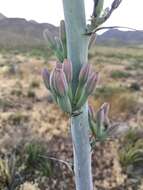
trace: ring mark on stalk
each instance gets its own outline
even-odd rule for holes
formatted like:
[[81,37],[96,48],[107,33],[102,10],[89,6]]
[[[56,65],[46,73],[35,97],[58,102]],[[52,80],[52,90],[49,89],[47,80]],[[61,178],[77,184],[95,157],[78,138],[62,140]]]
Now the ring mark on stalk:
[[76,117],[82,114],[83,112],[84,111],[80,111],[78,112],[74,112],[70,115],[73,117]]

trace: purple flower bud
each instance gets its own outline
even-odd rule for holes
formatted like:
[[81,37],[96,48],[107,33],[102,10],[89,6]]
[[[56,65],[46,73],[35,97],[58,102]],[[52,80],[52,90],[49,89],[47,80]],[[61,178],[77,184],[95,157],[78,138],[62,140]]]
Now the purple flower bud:
[[105,110],[104,111],[104,113],[107,117],[109,111],[110,105],[108,103],[104,103],[103,105],[102,103],[101,109]]
[[52,93],[56,93],[55,84],[55,79],[54,81],[55,77],[55,69],[51,71],[53,72],[50,73],[50,88],[52,91]]
[[66,77],[68,84],[71,83],[72,79],[72,65],[71,61],[67,60],[66,58],[63,63],[63,70],[66,76]]
[[98,124],[100,124],[100,126],[105,124],[107,127],[109,124],[109,120],[108,115],[109,109],[110,107],[108,103],[104,103],[100,108],[97,113],[97,116]]
[[56,64],[56,68],[58,69],[62,69],[62,63],[58,62]]
[[110,106],[108,103],[104,103],[101,107],[102,110],[103,108],[104,114],[104,125],[105,123],[108,127],[110,124],[110,122],[108,117]]
[[105,119],[105,116],[104,109],[101,107],[97,112],[96,116],[97,122],[98,127],[103,127]]
[[79,80],[81,83],[85,83],[87,81],[89,74],[91,71],[91,65],[89,64],[84,64],[81,69],[80,72],[79,76]]
[[99,78],[99,77],[98,73],[94,73],[94,71],[91,75],[90,77],[89,75],[85,88],[86,90],[85,91],[87,95],[89,95],[93,92]]
[[47,89],[50,89],[50,73],[49,72],[45,67],[42,72],[42,78],[43,76],[44,83]]
[[65,74],[62,69],[57,68],[56,67],[51,75],[50,80],[51,89],[52,88],[55,92],[56,94],[57,92],[57,95],[63,96],[67,93],[68,89],[68,85],[66,79]]

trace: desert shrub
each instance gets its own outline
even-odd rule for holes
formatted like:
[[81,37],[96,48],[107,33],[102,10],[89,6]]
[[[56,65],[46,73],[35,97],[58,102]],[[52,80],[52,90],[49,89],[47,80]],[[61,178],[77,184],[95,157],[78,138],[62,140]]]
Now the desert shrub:
[[[48,178],[52,175],[55,168],[54,162],[50,159],[49,160],[46,151],[45,146],[39,142],[35,141],[30,142],[26,143],[22,141],[17,147],[13,148],[10,152],[4,153],[5,152],[0,152],[0,190],[8,189],[9,190],[19,190],[20,187],[23,188],[22,184],[25,184],[24,187],[28,187],[27,183],[28,185],[29,183],[29,189],[31,187],[38,189],[37,185],[31,183],[38,179],[42,179],[45,176],[48,181]],[[55,169],[55,173],[57,172]]]
[[38,81],[33,80],[30,85],[30,88],[39,88],[40,85]]
[[129,65],[125,67],[126,68],[124,69],[129,71],[130,70],[134,70],[135,69],[133,65]]
[[14,88],[11,90],[11,95],[16,95],[18,97],[23,95],[23,87],[21,83],[19,82],[21,81],[16,81]]
[[135,69],[143,69],[143,61],[142,63],[143,58],[142,56],[141,60],[136,60],[136,63],[135,61],[133,65]]
[[95,94],[95,99],[98,98],[100,98],[104,100],[107,99],[116,94],[120,94],[126,92],[126,89],[124,87],[120,86],[116,86],[106,85],[107,86],[102,86],[96,89]]
[[115,79],[122,78],[127,78],[131,76],[131,74],[127,72],[123,71],[121,71],[115,70],[117,71],[112,71],[111,73],[111,77]]
[[17,125],[15,126],[21,125],[25,123],[29,120],[29,116],[27,114],[19,112],[15,112],[17,113],[12,113],[9,117],[8,119],[10,124],[13,125]]
[[129,93],[124,93],[126,94],[123,94],[120,96],[119,97],[117,101],[118,101],[119,109],[119,111],[124,112],[132,113],[136,113],[138,106],[138,99],[136,98],[137,97]]
[[121,148],[119,152],[119,159],[122,166],[125,172],[130,176],[134,178],[143,176],[143,172],[141,168],[143,167],[143,130],[141,129],[131,129],[128,133],[124,138],[122,143]]
[[44,176],[48,176],[52,175],[52,162],[49,160],[47,158],[45,152],[46,154],[46,151],[40,144],[33,142],[29,144],[28,144],[26,148],[27,159],[26,162],[26,166],[28,170],[37,171],[38,171],[40,175]]
[[16,95],[18,97],[22,95],[23,93],[21,89],[12,89],[11,94],[12,95]]
[[103,86],[96,89],[94,97],[95,99],[95,103],[94,103],[97,108],[104,102],[109,102],[112,109],[111,109],[110,113],[112,117],[116,117],[118,115],[122,116],[122,120],[124,117],[124,119],[128,117],[129,116],[136,114],[138,109],[139,105],[138,99],[136,95],[132,94],[131,93],[130,89],[126,88],[122,86],[113,86],[107,85],[109,86]]
[[30,98],[35,98],[36,96],[35,92],[30,88],[27,93],[27,97]]
[[7,155],[2,158],[0,158],[0,188],[1,190],[6,189],[11,190],[15,190],[15,189],[17,186],[19,182],[19,177],[21,176],[18,176],[17,168],[16,163],[16,158],[14,154],[12,155]]
[[35,48],[31,48],[28,52],[27,50],[23,52],[29,57],[37,57],[35,58],[40,59],[43,58],[41,59],[45,58],[43,59],[48,60],[53,54],[53,52],[49,49],[45,47],[39,47]]
[[130,88],[132,90],[136,91],[140,91],[141,90],[140,85],[139,83],[135,82],[133,83],[131,83]]
[[13,102],[4,98],[0,98],[0,109],[2,109],[4,111],[10,108],[13,108]]

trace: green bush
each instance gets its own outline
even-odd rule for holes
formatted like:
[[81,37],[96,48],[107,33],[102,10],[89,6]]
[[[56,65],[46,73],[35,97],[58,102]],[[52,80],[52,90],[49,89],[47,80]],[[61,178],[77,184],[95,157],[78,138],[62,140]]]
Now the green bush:
[[114,86],[108,85],[110,86],[102,86],[96,89],[95,94],[95,99],[98,98],[100,98],[104,100],[111,97],[112,96],[116,94],[120,94],[121,93],[126,92],[126,91],[125,87],[119,86]]
[[43,148],[40,144],[36,143],[33,142],[33,143],[28,144],[26,148],[27,159],[26,164],[28,170],[31,170],[35,172],[35,171],[40,172],[38,173],[42,176],[48,176],[52,175],[52,161],[48,159],[47,160],[46,154],[46,150],[45,152],[44,146]]
[[119,159],[122,166],[128,174],[129,175],[133,177],[137,177],[133,175],[135,173],[139,175],[143,175],[143,171],[142,171],[139,169],[143,167],[143,131],[141,130],[134,130],[132,128],[124,138],[121,148],[119,152]]
[[116,70],[117,71],[112,71],[110,76],[115,79],[122,78],[127,78],[131,76],[131,74],[124,71],[120,71]]

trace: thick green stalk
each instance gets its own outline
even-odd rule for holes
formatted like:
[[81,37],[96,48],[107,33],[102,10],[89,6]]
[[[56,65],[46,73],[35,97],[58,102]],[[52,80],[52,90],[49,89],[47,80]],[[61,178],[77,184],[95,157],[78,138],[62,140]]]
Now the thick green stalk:
[[[87,62],[88,48],[88,37],[84,35],[86,26],[85,10],[84,5],[84,0],[63,0],[63,3],[65,19],[66,26],[67,40],[68,57],[71,61],[73,66],[73,78],[72,89],[74,93],[77,87],[78,81],[79,72],[82,64],[86,62]],[[71,129],[73,145],[74,153],[74,168],[75,174],[76,190],[93,190],[92,178],[91,169],[91,158],[89,138],[88,129],[89,131],[88,116],[88,108],[87,104],[82,108],[82,112],[80,115],[72,117],[71,120]]]

